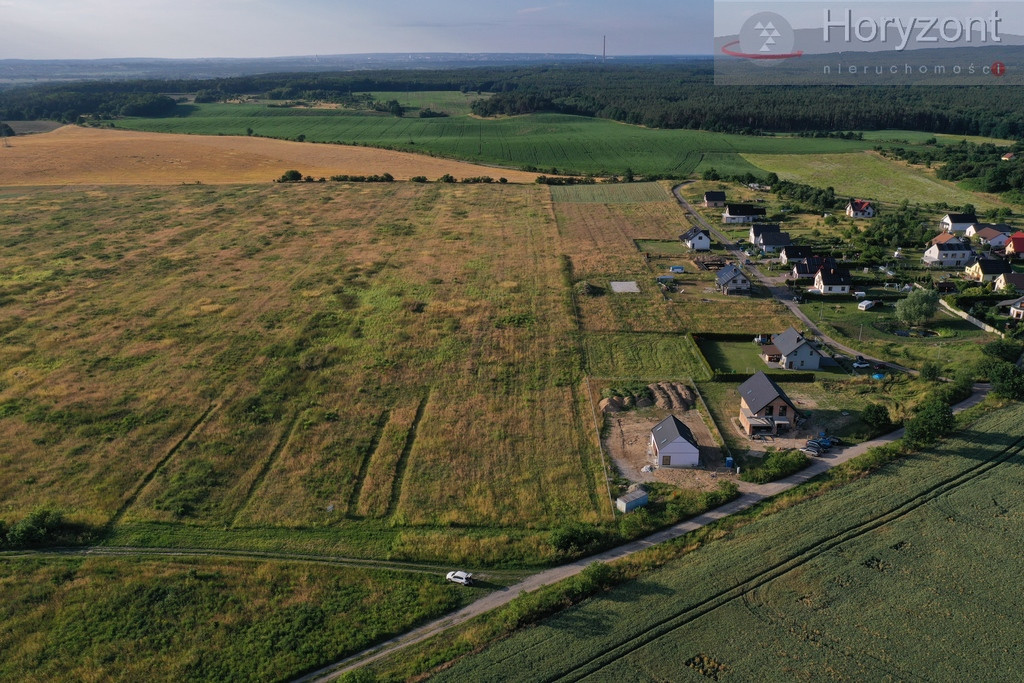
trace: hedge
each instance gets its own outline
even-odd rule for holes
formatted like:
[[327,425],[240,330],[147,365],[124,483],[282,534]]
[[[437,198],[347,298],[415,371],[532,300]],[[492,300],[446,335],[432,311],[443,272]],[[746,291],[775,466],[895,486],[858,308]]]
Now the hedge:
[[[777,382],[813,383],[817,379],[815,373],[765,373],[767,377]],[[731,373],[715,372],[711,380],[712,382],[721,383],[743,382],[751,378],[755,373]]]

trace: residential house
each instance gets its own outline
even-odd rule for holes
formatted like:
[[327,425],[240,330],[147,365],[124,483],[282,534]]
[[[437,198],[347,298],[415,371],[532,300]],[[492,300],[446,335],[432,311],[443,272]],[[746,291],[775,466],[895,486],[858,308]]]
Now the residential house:
[[1006,255],[1015,258],[1024,258],[1024,232],[1018,232],[1011,236],[1005,248]]
[[761,357],[764,362],[770,365],[774,364],[786,370],[811,371],[819,369],[822,357],[818,350],[798,332],[791,327],[783,333],[772,336],[770,344],[762,346]]
[[853,199],[848,205],[846,211],[846,215],[853,218],[872,218],[876,216],[876,211],[873,205],[869,201],[865,200]]
[[980,245],[986,245],[993,249],[1000,249],[1005,247],[1010,238],[1009,234],[1000,231],[993,227],[985,227],[968,236],[975,238]]
[[965,276],[970,279],[983,283],[995,282],[1000,276],[1014,272],[1007,261],[1000,259],[981,258],[965,268]]
[[704,198],[704,206],[707,208],[720,208],[725,206],[726,202],[726,193],[722,191],[710,191],[705,193]]
[[697,467],[699,463],[699,450],[694,437],[689,428],[674,416],[669,416],[651,430],[649,451],[655,458],[659,467]]
[[973,252],[959,241],[950,241],[943,244],[935,244],[927,249],[922,259],[925,265],[944,267],[958,267],[966,265],[971,259]]
[[725,213],[723,215],[723,223],[729,224],[740,223],[754,223],[759,219],[763,219],[766,215],[766,210],[762,207],[757,207],[745,204],[727,204]]
[[969,226],[965,232],[965,237],[973,238],[981,231],[987,228],[990,228],[1002,233],[1009,235],[1015,232],[1015,229],[1004,223],[995,224],[978,222]]
[[793,403],[781,388],[763,372],[758,372],[740,386],[740,422],[749,436],[758,431],[768,431],[774,434],[790,428],[798,413]]
[[1024,320],[1024,296],[1018,298],[1002,301],[997,304],[998,309],[1009,308],[1009,314],[1012,319],[1017,320]]
[[696,227],[686,233],[680,236],[680,240],[688,247],[696,251],[709,251],[711,248],[710,232]]
[[958,237],[948,232],[942,232],[930,241],[929,241],[927,246],[933,246],[937,244],[944,244],[953,241],[963,244],[962,240]]
[[759,237],[757,245],[764,254],[773,254],[791,244],[791,238],[788,232],[772,232],[763,234]]
[[833,269],[837,267],[837,263],[833,257],[823,257],[815,256],[807,259],[803,262],[795,264],[792,273],[793,279],[814,279],[821,268]]
[[814,256],[813,248],[809,246],[797,246],[792,244],[785,247],[781,250],[781,255],[780,262],[784,265],[789,265],[795,262],[803,262]]
[[1012,272],[1002,274],[996,279],[994,287],[996,291],[1015,291],[1024,293],[1024,273],[1019,273]]
[[750,291],[751,285],[750,281],[738,266],[734,265],[729,265],[718,271],[716,282],[718,289],[725,294],[744,293]]
[[849,294],[852,284],[852,277],[850,273],[847,269],[839,268],[828,268],[822,267],[815,276],[815,287],[821,294]]
[[754,245],[757,245],[760,238],[763,234],[770,233],[777,233],[781,232],[781,227],[777,224],[754,223],[751,227],[749,235],[749,242]]
[[1001,157],[1002,162],[1003,161],[1010,161],[1014,159],[1015,157],[1015,153],[1013,152],[1009,152],[1005,154]]
[[973,224],[977,222],[977,218],[975,214],[947,214],[941,221],[942,230],[952,233],[963,233]]

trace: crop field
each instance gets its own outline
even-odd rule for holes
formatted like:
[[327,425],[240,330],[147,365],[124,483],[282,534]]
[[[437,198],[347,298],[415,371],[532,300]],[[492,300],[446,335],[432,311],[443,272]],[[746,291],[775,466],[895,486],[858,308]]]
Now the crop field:
[[67,680],[284,680],[334,660],[465,604],[487,590],[446,584],[441,576],[420,573],[293,563],[209,559],[78,557],[4,558],[0,566],[0,679],[26,681]]
[[749,168],[738,154],[831,154],[862,151],[873,147],[871,142],[800,138],[743,136],[688,130],[656,130],[627,125],[608,120],[553,114],[541,114],[482,120],[471,116],[425,119],[412,116],[400,118],[383,114],[326,109],[271,108],[255,104],[203,104],[182,106],[183,116],[157,119],[133,118],[115,122],[118,127],[151,132],[211,135],[245,135],[248,128],[261,136],[289,139],[304,135],[306,141],[364,145],[421,153],[507,167],[596,174],[623,174],[629,167],[638,174],[655,173],[685,177],[700,167]]
[[563,186],[551,186],[551,193],[553,201],[558,203],[609,204],[655,202],[664,202],[670,198],[664,187],[657,183],[649,182],[647,183],[633,183]]
[[1016,405],[984,415],[963,434],[926,453],[886,466],[879,474],[754,520],[650,575],[572,608],[463,660],[435,676],[433,680],[630,680],[641,681],[722,679],[815,680],[824,674],[837,679],[998,679],[1017,669],[1017,608],[1024,596],[1017,580],[1018,539],[1024,529],[1024,506],[1016,493],[1024,483],[1024,406]]
[[971,358],[980,351],[980,347],[997,338],[968,322],[945,312],[941,308],[925,328],[929,336],[899,336],[896,331],[909,332],[896,320],[893,302],[886,302],[886,306],[868,311],[860,311],[856,302],[813,302],[802,305],[802,309],[826,334],[877,357],[911,367],[919,368],[926,361],[935,361],[954,370],[964,358]]
[[[552,552],[543,530],[567,517],[597,522],[611,517],[596,444],[581,420],[580,359],[557,251],[558,234],[547,190],[539,186],[351,185],[321,184],[37,191],[28,205],[22,197],[0,198],[0,359],[0,516],[14,522],[39,504],[60,507],[75,521],[112,526],[118,541],[196,546],[238,534],[243,542],[275,543],[277,528],[335,552],[440,560],[455,552],[480,561],[543,561]],[[453,551],[453,523],[464,529]]]
[[896,130],[882,130],[878,131],[863,131],[864,140],[883,142],[904,142],[910,144],[921,144],[934,137],[940,145],[954,145],[964,140],[976,144],[993,144],[997,146],[1012,146],[1015,141],[981,136],[962,136],[947,134],[936,134],[920,131]]
[[417,116],[419,111],[426,109],[447,114],[452,116],[467,115],[471,113],[471,106],[474,101],[488,96],[487,94],[473,93],[465,93],[457,91],[416,91],[412,92],[373,92],[374,99],[384,102],[396,100],[409,111],[408,116]]
[[955,206],[971,203],[984,210],[1006,206],[997,196],[965,190],[955,184],[935,178],[934,173],[922,167],[914,167],[903,162],[885,159],[874,153],[867,152],[859,154],[828,154],[814,155],[776,154],[744,154],[745,158],[753,164],[767,171],[775,172],[782,178],[820,187],[832,186],[838,194],[871,199],[896,205],[905,199],[915,203],[943,203]]
[[8,147],[0,149],[0,186],[107,185],[143,185],[268,183],[292,168],[315,178],[337,175],[358,175],[390,173],[398,180],[424,175],[432,181],[448,173],[459,179],[478,176],[505,177],[514,183],[533,183],[537,174],[481,166],[415,154],[337,145],[316,145],[252,137],[212,137],[173,135],[66,126],[51,133],[14,138]]

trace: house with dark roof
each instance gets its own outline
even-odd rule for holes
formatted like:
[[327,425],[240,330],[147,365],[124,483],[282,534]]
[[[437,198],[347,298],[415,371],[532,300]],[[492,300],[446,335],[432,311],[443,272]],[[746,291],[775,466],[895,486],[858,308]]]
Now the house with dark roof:
[[697,467],[699,463],[699,449],[691,430],[675,416],[669,416],[651,430],[649,450],[659,467]]
[[680,240],[688,247],[696,251],[709,251],[711,248],[711,240],[709,232],[696,227],[680,236]]
[[1024,292],[1024,273],[1015,273],[1011,272],[999,276],[995,281],[994,287],[996,291]]
[[728,265],[718,271],[716,278],[716,284],[719,290],[724,294],[749,293],[751,286],[750,280],[737,265]]
[[944,216],[940,223],[943,230],[952,233],[964,233],[972,224],[977,223],[977,216],[974,214],[951,214]]
[[944,243],[934,244],[926,250],[922,259],[923,263],[928,266],[949,267],[961,267],[967,264],[973,257],[973,253],[971,249],[958,240],[951,240]]
[[763,254],[773,254],[790,245],[792,240],[789,232],[769,232],[761,235],[758,239],[757,245]]
[[1002,259],[980,258],[975,262],[965,267],[965,277],[981,283],[993,282],[1003,275],[1008,274],[1013,272],[1012,268],[1008,262]]
[[829,269],[833,269],[837,268],[837,263],[833,257],[826,257],[814,256],[793,265],[792,276],[795,279],[814,279],[819,271],[823,268]]
[[1018,232],[1010,237],[1005,250],[1006,255],[1015,258],[1024,258],[1024,232]]
[[771,343],[763,346],[761,350],[761,357],[767,365],[788,370],[805,371],[814,371],[820,368],[822,357],[820,352],[794,328],[791,327],[781,334],[772,335]]
[[979,232],[985,229],[991,229],[1004,234],[1010,235],[1017,231],[1012,227],[1004,223],[996,223],[998,224],[978,222],[969,226],[965,232],[965,236],[971,238],[975,237]]
[[752,205],[744,204],[726,204],[726,210],[723,214],[723,223],[729,224],[742,223],[752,223],[759,219],[763,219],[766,215],[766,209],[762,207],[756,207]]
[[857,199],[853,199],[848,205],[846,211],[846,215],[853,218],[873,218],[876,214],[876,210],[870,201]]
[[847,269],[835,267],[829,268],[822,267],[815,276],[815,288],[822,294],[848,294],[852,286],[852,277],[850,273]]
[[725,191],[709,191],[704,194],[704,206],[707,208],[720,208],[725,206],[727,200]]
[[801,262],[814,256],[813,248],[809,246],[798,246],[790,244],[783,248],[780,253],[780,262],[784,265],[789,265],[795,262]]
[[774,434],[790,429],[798,413],[793,403],[781,388],[763,372],[758,372],[739,387],[740,401],[740,422],[748,435],[766,431]]
[[762,235],[770,233],[777,233],[781,232],[781,227],[777,224],[756,223],[751,226],[749,237],[749,242],[754,245],[757,245],[759,240]]

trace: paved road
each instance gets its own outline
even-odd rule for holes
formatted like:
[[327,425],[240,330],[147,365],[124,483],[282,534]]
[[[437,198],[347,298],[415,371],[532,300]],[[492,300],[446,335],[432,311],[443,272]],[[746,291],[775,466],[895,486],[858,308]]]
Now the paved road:
[[[587,567],[598,562],[611,562],[689,533],[730,515],[747,509],[771,497],[800,485],[838,465],[862,454],[872,447],[890,443],[902,437],[905,430],[901,429],[867,442],[842,449],[813,460],[812,464],[800,472],[784,479],[764,485],[741,483],[741,495],[730,503],[644,538],[599,554],[541,572],[505,589],[494,592],[449,615],[298,679],[297,683],[333,681],[348,672],[395,653],[508,603],[523,593],[528,593],[582,572]],[[990,389],[989,385],[976,385],[973,395],[953,408],[956,413],[982,402]]]

